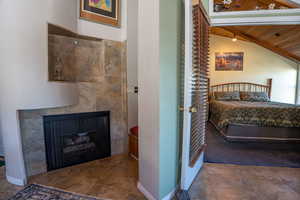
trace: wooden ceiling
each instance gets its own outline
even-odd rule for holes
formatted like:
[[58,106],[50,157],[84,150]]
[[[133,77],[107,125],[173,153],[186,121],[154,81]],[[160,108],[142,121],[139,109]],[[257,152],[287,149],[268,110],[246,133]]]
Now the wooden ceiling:
[[[276,4],[275,9],[280,9],[281,7],[290,8],[299,8],[300,6],[300,5],[288,0],[232,0],[231,6],[221,11],[244,11],[255,10],[257,5],[260,9],[268,9],[269,4],[274,3]],[[214,0],[214,3],[221,4],[223,4],[223,0]]]
[[300,25],[279,25],[273,26],[238,26],[216,27],[211,27],[211,33],[213,34],[231,38],[235,36],[240,40],[252,42],[257,44],[276,53],[280,55],[288,58],[296,62],[300,62]]

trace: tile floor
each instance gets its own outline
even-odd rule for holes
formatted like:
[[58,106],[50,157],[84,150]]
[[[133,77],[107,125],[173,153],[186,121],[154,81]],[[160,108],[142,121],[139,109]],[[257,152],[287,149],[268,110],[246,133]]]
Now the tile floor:
[[[192,200],[300,200],[300,168],[294,168],[266,167],[215,164],[206,163],[193,184],[189,192]],[[99,160],[58,170],[35,176],[30,179],[30,183],[36,183],[61,189],[72,192],[95,196],[101,198],[121,200],[143,200],[146,198],[136,189],[137,175],[137,162],[126,155],[116,156],[108,159]],[[23,188],[9,184],[5,179],[3,166],[0,170],[0,200],[6,200],[11,196]]]
[[[138,171],[137,166],[137,161],[125,155],[118,156],[114,156],[110,158],[90,162],[53,171],[43,174],[31,177],[28,183],[35,183],[47,186],[49,186],[76,193],[88,195],[106,199],[121,200],[145,200],[143,194],[139,192],[136,186],[137,184]],[[0,183],[3,182],[0,187],[0,200],[5,200],[22,188],[20,187],[16,187],[8,183],[4,179],[4,168],[1,168],[2,179]]]
[[11,184],[6,181],[5,173],[5,169],[4,167],[0,167],[0,200],[6,200],[13,195],[18,191],[22,189],[22,187],[15,186]]
[[221,164],[212,164],[206,163],[191,187],[189,192],[192,200],[197,200],[300,200],[300,169],[298,168],[265,167],[251,166],[245,166]]

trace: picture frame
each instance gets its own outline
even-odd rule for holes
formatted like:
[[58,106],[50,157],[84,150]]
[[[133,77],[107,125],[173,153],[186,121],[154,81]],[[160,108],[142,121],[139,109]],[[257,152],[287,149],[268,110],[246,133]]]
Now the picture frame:
[[244,53],[245,52],[229,52],[221,53],[217,52],[216,54],[215,52],[215,70],[218,71],[243,71]]
[[80,18],[86,20],[102,24],[109,25],[115,27],[120,28],[121,22],[121,0],[80,0]]

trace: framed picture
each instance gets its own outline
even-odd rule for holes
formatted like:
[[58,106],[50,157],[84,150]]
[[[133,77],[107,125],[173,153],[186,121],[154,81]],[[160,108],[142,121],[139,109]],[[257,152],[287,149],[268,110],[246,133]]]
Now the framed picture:
[[244,53],[242,52],[227,52],[225,53],[216,53],[215,56],[215,63],[216,71],[243,71],[243,61]]
[[83,19],[112,26],[116,27],[120,27],[120,0],[80,0],[80,18]]

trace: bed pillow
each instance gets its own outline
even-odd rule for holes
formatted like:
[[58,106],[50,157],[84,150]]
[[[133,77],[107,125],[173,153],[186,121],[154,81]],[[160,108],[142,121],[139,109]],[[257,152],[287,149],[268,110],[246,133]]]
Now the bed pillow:
[[270,100],[270,99],[267,93],[265,92],[240,92],[240,99],[243,101],[261,102],[269,102]]
[[240,101],[240,93],[238,92],[214,92],[214,98],[215,100],[226,101]]

